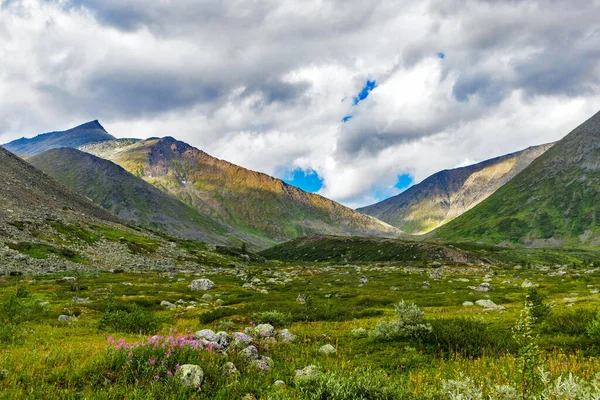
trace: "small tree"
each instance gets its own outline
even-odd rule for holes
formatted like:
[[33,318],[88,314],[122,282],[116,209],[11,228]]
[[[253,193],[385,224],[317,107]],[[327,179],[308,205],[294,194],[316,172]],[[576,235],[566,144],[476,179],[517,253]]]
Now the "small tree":
[[548,304],[544,304],[545,296],[541,295],[535,287],[530,287],[527,293],[526,298],[531,304],[531,313],[533,318],[533,322],[536,323],[543,322],[550,314],[552,310],[552,305]]
[[424,322],[424,313],[418,305],[402,301],[394,306],[396,318],[390,321],[381,320],[371,334],[371,337],[378,340],[393,340],[402,338],[407,339],[420,339],[431,331],[431,325]]
[[537,369],[539,362],[539,358],[538,335],[534,333],[534,318],[532,313],[533,305],[528,298],[516,324],[513,328],[513,337],[518,346],[518,356],[520,372],[520,386],[522,398],[524,400],[528,398],[528,394],[534,391],[539,377],[537,373]]

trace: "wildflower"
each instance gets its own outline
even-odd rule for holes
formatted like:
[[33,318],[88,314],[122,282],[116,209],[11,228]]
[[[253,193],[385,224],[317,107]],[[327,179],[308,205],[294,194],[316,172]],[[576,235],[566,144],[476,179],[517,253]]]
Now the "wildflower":
[[156,361],[154,360],[156,359],[151,359],[150,358],[149,363],[154,366]]
[[130,358],[134,357],[133,356],[133,352],[130,352],[129,355]]
[[167,375],[171,376],[172,374],[173,373],[169,370],[167,370]]
[[180,369],[181,367],[179,363],[176,364],[176,369]]
[[160,379],[159,378],[159,375],[155,375],[154,378],[156,380]]

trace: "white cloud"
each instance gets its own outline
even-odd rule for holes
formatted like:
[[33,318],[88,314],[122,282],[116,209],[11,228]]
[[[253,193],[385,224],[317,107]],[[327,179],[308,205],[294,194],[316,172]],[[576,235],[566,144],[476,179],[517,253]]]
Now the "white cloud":
[[[315,169],[324,180],[322,194],[354,207],[376,201],[375,192],[393,194],[398,175],[410,173],[417,182],[440,169],[455,167],[558,139],[599,109],[600,101],[600,4],[587,1],[561,2],[548,0],[494,1],[290,1],[223,2],[182,0],[175,2],[119,1],[115,0],[81,1],[0,0],[0,142],[69,127],[97,117],[112,134],[121,137],[175,136],[215,156],[271,175],[292,168]],[[368,79],[377,80],[377,87],[355,107],[352,101]],[[349,114],[353,117],[345,124],[340,121]]]

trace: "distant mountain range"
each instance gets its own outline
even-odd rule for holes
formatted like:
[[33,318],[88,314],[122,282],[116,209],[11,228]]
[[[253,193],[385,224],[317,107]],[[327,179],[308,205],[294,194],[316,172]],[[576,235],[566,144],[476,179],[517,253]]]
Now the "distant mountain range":
[[177,236],[217,244],[247,244],[254,248],[263,248],[300,236],[311,234],[324,234],[395,237],[399,232],[396,228],[318,195],[306,192],[275,178],[215,158],[187,144],[170,137],[145,139],[116,139],[105,131],[98,121],[93,121],[68,130],[39,135],[32,139],[19,139],[3,146],[25,157],[34,165],[63,184],[124,219],[139,225]]
[[363,213],[375,217],[396,227],[409,234],[419,234],[426,233],[456,218],[480,203],[524,169],[534,160],[551,147],[553,143],[533,147],[517,152],[495,158],[476,164],[459,168],[441,171],[427,178],[422,182],[411,187],[402,193],[375,204],[357,209]]
[[458,240],[481,241],[496,243],[520,243],[530,246],[575,245],[600,246],[600,113],[597,113],[558,142],[515,177],[476,207],[440,228],[434,233],[434,237],[446,240]]
[[[448,241],[473,241],[498,244],[517,243],[530,246],[571,245],[599,246],[600,240],[600,113],[591,118],[557,143],[537,146],[462,168],[440,171],[395,197],[355,211],[316,194],[306,192],[273,177],[220,160],[171,137],[141,139],[114,139],[96,120],[65,131],[39,135],[32,139],[21,139],[8,143],[3,147],[28,158],[30,166],[2,149],[2,157],[11,167],[1,176],[6,182],[0,199],[9,211],[3,210],[0,219],[27,218],[28,209],[34,210],[37,217],[72,210],[80,214],[122,225],[128,223],[174,236],[217,244],[238,245],[246,243],[253,248],[260,249],[303,236],[324,235],[396,238],[404,233],[427,233],[426,238]],[[61,188],[57,181],[72,189]],[[362,241],[365,246],[376,242]]]
[[86,144],[116,139],[115,137],[106,132],[106,131],[99,122],[96,120],[78,126],[65,131],[59,131],[41,134],[31,138],[22,138],[3,145],[4,148],[18,155],[31,155],[38,154],[47,150],[63,147],[70,147],[74,148]]
[[[165,193],[143,180],[131,174],[112,162],[72,148],[58,148],[28,158],[28,162],[46,173],[58,181],[124,219],[148,228],[165,232],[173,236],[191,238],[205,242],[227,245],[249,242],[261,247],[268,245],[266,241],[259,241],[252,235],[244,235],[228,226],[199,212],[175,198]],[[237,240],[232,240],[238,235]]]
[[296,237],[317,233],[368,236],[396,236],[399,232],[389,225],[316,194],[306,192],[271,176],[250,170],[213,157],[185,143],[169,137],[137,141],[127,140],[115,140],[79,147],[84,151],[113,162],[206,215],[219,220],[243,232],[276,242],[282,242]]

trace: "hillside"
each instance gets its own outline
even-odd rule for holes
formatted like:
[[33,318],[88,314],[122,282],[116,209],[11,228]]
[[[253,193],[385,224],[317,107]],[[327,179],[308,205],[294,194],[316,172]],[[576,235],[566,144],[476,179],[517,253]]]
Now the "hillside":
[[357,209],[362,213],[373,216],[398,228],[407,233],[414,234],[426,233],[454,219],[472,208],[489,196],[524,169],[534,160],[550,148],[553,144],[545,144],[464,167],[441,171],[427,178],[422,182],[411,187],[402,193],[375,204]]
[[505,242],[522,243],[529,246],[540,246],[570,244],[593,246],[600,245],[600,113],[597,113],[566,136],[509,182],[480,204],[468,212],[434,232],[435,237],[448,240],[481,240],[498,243]]
[[96,120],[78,126],[65,131],[60,131],[41,134],[33,138],[22,138],[3,145],[4,148],[18,155],[31,155],[38,154],[51,149],[63,147],[70,147],[75,148],[82,145],[116,139],[112,135],[108,134],[99,122]]
[[0,205],[0,273],[49,273],[66,270],[134,269],[167,270],[178,268],[192,268],[200,263],[219,265],[221,257],[205,251],[201,243],[177,240],[125,225],[125,221],[69,189],[8,151],[0,147]]
[[396,229],[376,219],[357,212],[316,194],[305,192],[278,179],[215,158],[187,144],[169,137],[148,139],[144,141],[119,140],[84,146],[79,149],[114,162],[133,174],[145,180],[163,191],[176,197],[197,210],[220,220],[240,230],[275,241],[285,241],[296,237],[318,233],[324,234],[372,236],[397,236]]
[[[141,179],[131,174],[112,162],[72,148],[58,148],[29,158],[28,162],[79,194],[87,197],[99,205],[124,219],[145,227],[164,232],[174,236],[217,244],[239,244],[243,241],[253,243],[258,247],[265,247],[268,243],[241,233],[199,212],[175,198],[163,192]],[[232,242],[228,237],[233,239],[233,235],[241,237]]]

